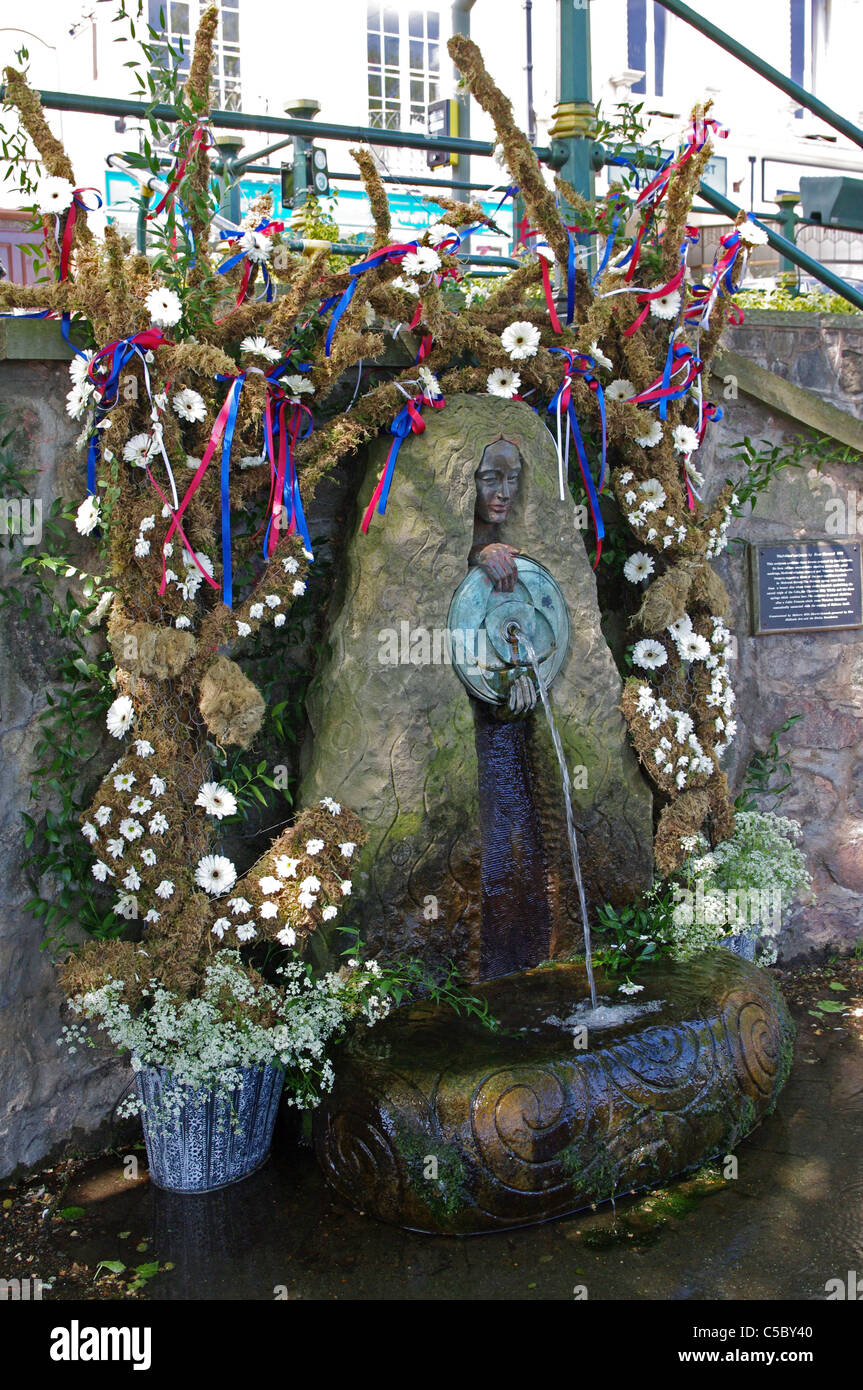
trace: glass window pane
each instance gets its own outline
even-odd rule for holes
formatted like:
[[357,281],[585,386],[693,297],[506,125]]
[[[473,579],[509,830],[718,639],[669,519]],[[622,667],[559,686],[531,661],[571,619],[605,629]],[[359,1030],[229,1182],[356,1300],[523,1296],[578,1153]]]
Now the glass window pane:
[[369,74],[368,81],[368,95],[374,97],[380,97],[381,93],[381,80],[380,75]]
[[149,25],[160,33],[164,31],[164,23],[162,18],[162,14],[165,10],[165,6],[161,0],[149,0],[148,7],[148,19]]
[[374,110],[370,109],[369,114],[369,123],[371,127],[378,128],[382,128],[383,123],[381,110],[379,108]]
[[409,36],[417,38],[424,38],[423,14],[418,11],[411,11],[409,17]]
[[424,71],[424,50],[425,46],[423,42],[410,40],[410,66],[413,71]]
[[240,72],[240,60],[238,56],[225,54],[223,60],[223,66],[224,72],[227,77],[239,78]]
[[411,78],[410,86],[410,98],[412,103],[423,103],[425,100],[424,81]]
[[174,36],[182,35],[187,37],[189,33],[189,8],[188,3],[172,3],[170,7],[170,21],[171,31]]
[[367,39],[367,60],[369,64],[380,65],[381,57],[381,44],[379,35],[369,33]]
[[429,40],[439,40],[439,16],[437,12],[431,11],[426,12],[427,32]]
[[429,43],[427,49],[427,63],[429,71],[439,72],[439,46],[435,43]]
[[239,17],[237,12],[231,12],[223,11],[222,16],[222,29],[224,41],[228,43],[239,43]]
[[398,100],[400,93],[399,77],[395,77],[387,76],[385,83],[385,94],[388,99],[393,100]]
[[398,38],[385,37],[384,44],[384,61],[387,66],[398,66],[399,60],[399,43]]
[[439,100],[439,86],[436,81],[430,80],[428,84],[428,98],[429,102],[433,102]]
[[369,29],[380,29],[380,4],[369,3],[367,7],[367,25]]
[[388,34],[399,35],[399,18],[398,11],[387,7],[384,11],[384,32]]

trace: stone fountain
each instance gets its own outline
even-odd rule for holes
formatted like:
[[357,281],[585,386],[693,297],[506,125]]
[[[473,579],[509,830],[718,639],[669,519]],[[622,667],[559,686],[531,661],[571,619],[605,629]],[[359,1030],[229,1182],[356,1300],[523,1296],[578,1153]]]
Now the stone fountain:
[[[355,872],[356,918],[370,952],[411,952],[436,969],[451,960],[488,1000],[498,1031],[429,1004],[403,1009],[368,1034],[360,1030],[340,1058],[335,1089],[316,1117],[316,1147],[323,1169],[340,1195],[361,1210],[420,1231],[469,1233],[537,1222],[669,1177],[731,1148],[771,1107],[790,1067],[792,1030],[785,1006],[769,976],[726,950],[640,972],[636,1003],[622,1005],[613,984],[592,978],[588,902],[628,902],[650,881],[651,798],[638,771],[619,710],[620,682],[601,628],[593,582],[574,501],[558,499],[556,449],[540,418],[524,403],[458,395],[401,449],[385,518],[350,544],[342,592],[334,594],[330,648],[309,709],[313,732],[302,792],[306,803],[331,795],[354,807],[371,833]],[[371,496],[383,458],[373,450],[359,506]]]

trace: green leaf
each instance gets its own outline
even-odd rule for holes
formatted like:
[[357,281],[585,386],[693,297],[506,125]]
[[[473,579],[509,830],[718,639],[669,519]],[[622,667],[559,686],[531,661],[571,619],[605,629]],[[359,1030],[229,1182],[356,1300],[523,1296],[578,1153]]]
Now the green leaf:
[[74,1220],[85,1216],[86,1212],[84,1208],[77,1206],[71,1206],[63,1209],[59,1212],[60,1217],[65,1220]]
[[116,1260],[103,1260],[98,1263],[95,1271],[94,1278],[98,1277],[100,1271],[104,1269],[113,1274],[122,1274],[127,1268],[123,1262]]

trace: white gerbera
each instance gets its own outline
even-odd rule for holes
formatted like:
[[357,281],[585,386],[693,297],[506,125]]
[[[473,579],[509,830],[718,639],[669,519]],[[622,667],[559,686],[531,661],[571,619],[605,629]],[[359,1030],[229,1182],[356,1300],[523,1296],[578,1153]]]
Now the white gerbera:
[[261,904],[259,914],[262,919],[269,920],[278,916],[278,906],[273,902],[268,900]]
[[333,920],[337,915],[337,907],[330,905],[323,909],[322,918],[325,921]]
[[695,430],[688,426],[680,424],[673,430],[673,445],[675,452],[687,454],[697,449],[699,445],[698,436]]
[[424,274],[429,274],[439,270],[441,263],[440,256],[433,248],[425,246],[419,246],[416,252],[410,252],[404,255],[401,264],[405,274],[414,277]]
[[282,879],[291,878],[295,878],[297,869],[301,860],[291,858],[285,855],[280,855],[275,859],[274,864],[276,871]]
[[66,412],[71,419],[78,420],[83,416],[93,392],[92,388],[85,383],[74,387],[67,393],[66,402]]
[[683,661],[703,660],[710,655],[710,646],[706,638],[694,632],[689,632],[681,635],[677,642],[678,650]]
[[501,335],[501,341],[505,350],[512,361],[527,359],[535,355],[540,345],[541,337],[540,330],[527,321],[516,321],[506,326]]
[[237,937],[239,941],[244,942],[253,939],[257,934],[256,929],[251,921],[237,925],[236,931]]
[[202,421],[207,417],[206,405],[200,394],[190,388],[185,388],[173,396],[172,407],[179,418],[188,422],[195,422]]
[[518,373],[504,367],[497,367],[487,376],[487,393],[493,396],[510,399],[516,395],[521,385],[521,380]]
[[299,597],[305,594],[306,590],[306,583],[301,580],[296,580],[292,586],[292,596]]
[[165,900],[169,899],[174,893],[174,882],[166,879],[161,881],[155,890],[156,895]]
[[670,320],[676,317],[681,305],[681,296],[679,291],[675,290],[649,301],[651,315],[661,320]]
[[646,552],[635,552],[627,560],[624,566],[624,575],[631,583],[640,583],[649,577],[654,572],[654,561]]
[[306,852],[311,856],[317,855],[324,847],[324,841],[317,838],[313,838],[306,842]]
[[248,230],[243,235],[239,242],[240,247],[245,253],[249,261],[255,264],[263,264],[269,260],[272,249],[269,239],[259,232]]
[[113,870],[101,860],[97,860],[91,867],[91,871],[93,876],[97,882],[105,882],[108,876],[114,876]]
[[666,502],[666,493],[658,479],[650,478],[638,484],[643,496],[641,506],[649,513],[658,510]]
[[357,847],[355,842],[344,842],[338,846],[343,858],[350,859]]
[[433,224],[426,229],[425,235],[431,245],[436,247],[445,241],[458,235],[454,228],[443,222]]
[[282,384],[287,394],[295,397],[304,394],[313,394],[315,390],[314,384],[305,376],[297,374],[282,377]]
[[145,299],[145,306],[154,324],[159,327],[169,328],[177,324],[182,317],[182,304],[175,292],[163,287],[152,290]]
[[748,218],[737,227],[740,240],[748,247],[767,244],[768,240],[767,231],[749,218]]
[[665,647],[657,640],[648,638],[641,640],[634,645],[632,656],[635,663],[645,669],[659,669],[667,663],[667,653]]
[[89,535],[100,522],[100,500],[93,496],[87,496],[77,510],[75,523],[76,529],[83,536]]
[[636,438],[635,443],[643,448],[652,448],[662,441],[663,434],[662,425],[658,419],[652,419],[646,433],[642,436]]
[[230,891],[236,880],[236,870],[234,864],[227,857],[219,855],[208,855],[201,858],[196,867],[194,876],[196,884],[215,897]]
[[123,447],[123,459],[138,467],[144,467],[154,452],[154,442],[148,435],[141,433],[129,439]]
[[637,393],[634,385],[629,379],[621,378],[613,381],[606,387],[604,392],[606,400],[626,400]]
[[589,348],[589,354],[598,366],[610,371],[614,369],[614,364],[601,350],[595,341]]
[[418,372],[418,376],[423,388],[424,394],[428,396],[431,401],[441,396],[442,392],[436,376],[428,367],[421,366]]
[[38,185],[34,194],[34,200],[40,215],[62,214],[72,206],[75,189],[73,184],[67,179],[57,176],[50,176],[42,180]]
[[207,782],[202,785],[194,804],[203,807],[207,814],[220,819],[226,816],[234,815],[238,809],[235,795],[222,785],[215,782]]
[[123,737],[133,722],[135,715],[134,706],[130,696],[122,695],[115,699],[107,711],[106,722],[109,733],[116,738]]
[[280,350],[270,344],[264,336],[251,336],[243,339],[240,344],[240,351],[261,357],[268,361],[275,362],[279,361],[281,356]]
[[266,895],[271,895],[279,893],[284,886],[283,881],[272,875],[265,875],[260,879],[258,884],[260,891]]
[[330,797],[326,797],[321,800],[320,804],[334,816],[340,816],[342,808],[340,804]]

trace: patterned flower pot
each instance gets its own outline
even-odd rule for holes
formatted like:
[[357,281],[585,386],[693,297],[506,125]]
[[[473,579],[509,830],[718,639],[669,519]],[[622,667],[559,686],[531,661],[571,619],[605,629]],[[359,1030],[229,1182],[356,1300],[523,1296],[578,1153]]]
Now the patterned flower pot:
[[168,1068],[143,1065],[136,1073],[137,1092],[143,1106],[142,1119],[151,1180],[161,1188],[180,1193],[209,1192],[246,1178],[266,1161],[269,1154],[284,1078],[283,1068],[272,1065],[243,1069],[241,1084],[226,1095],[213,1090],[178,1089]]
[[748,928],[723,939],[723,945],[745,959],[754,961],[759,939],[759,930],[757,926]]

